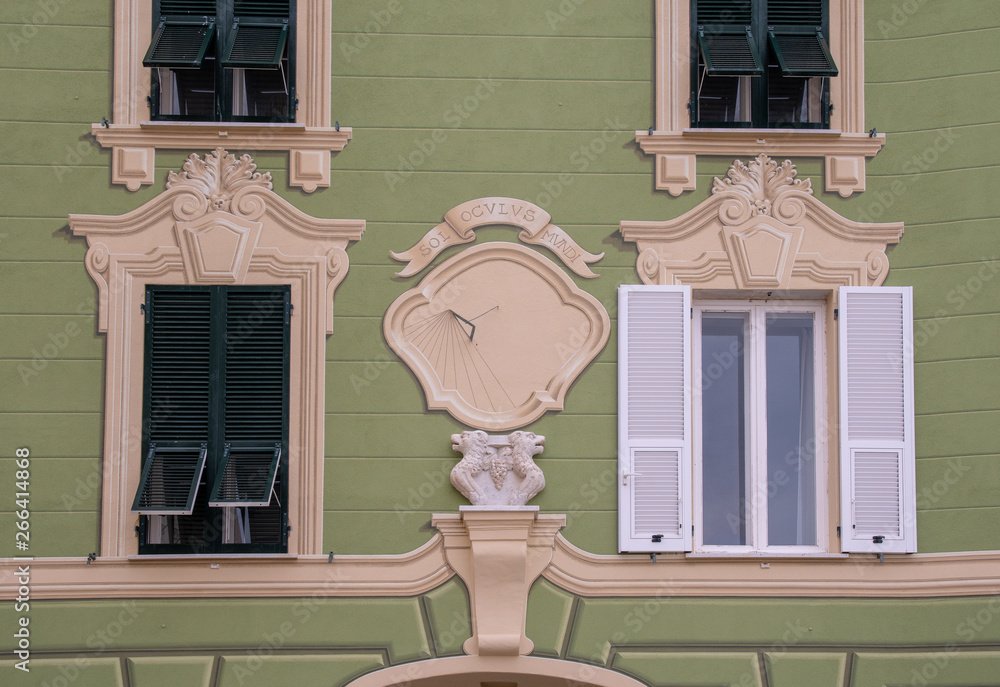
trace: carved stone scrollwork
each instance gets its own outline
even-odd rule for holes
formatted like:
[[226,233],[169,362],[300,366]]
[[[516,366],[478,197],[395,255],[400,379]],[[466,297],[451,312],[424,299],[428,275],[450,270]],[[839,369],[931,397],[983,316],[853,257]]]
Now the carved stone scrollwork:
[[463,453],[463,458],[451,471],[451,484],[476,506],[523,506],[545,487],[544,475],[533,460],[533,456],[542,452],[545,438],[531,432],[517,431],[508,435],[490,436],[480,429],[451,435],[452,449]]
[[181,173],[169,172],[166,187],[170,189],[179,188],[189,192],[178,195],[173,208],[175,217],[180,220],[193,220],[211,211],[227,212],[251,220],[259,218],[265,210],[264,200],[257,194],[261,189],[272,190],[271,173],[258,173],[251,157],[245,154],[238,159],[223,148],[217,148],[203,159],[197,154],[190,155],[184,163]]
[[619,228],[626,241],[635,241],[639,250],[637,273],[645,284],[687,284],[705,289],[750,291],[756,289],[818,290],[827,292],[839,285],[875,286],[885,282],[889,268],[885,247],[898,241],[903,231],[902,223],[861,223],[840,216],[815,197],[810,179],[795,179],[797,172],[790,160],[779,164],[763,153],[746,163],[736,159],[724,179],[715,178],[711,196],[684,215],[668,221],[622,221]]

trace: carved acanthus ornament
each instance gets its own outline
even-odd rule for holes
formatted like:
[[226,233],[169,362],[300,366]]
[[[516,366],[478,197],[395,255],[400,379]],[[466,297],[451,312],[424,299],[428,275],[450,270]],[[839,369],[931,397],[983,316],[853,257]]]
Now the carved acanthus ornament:
[[254,202],[246,203],[243,198],[262,189],[272,190],[271,173],[258,173],[251,157],[245,153],[239,159],[222,148],[217,148],[203,159],[196,154],[190,155],[184,163],[180,173],[169,171],[166,185],[166,189],[186,189],[194,199],[194,206],[176,202],[174,210],[179,219],[192,219],[209,211],[230,212],[237,215],[256,219],[263,211],[263,202],[259,198]]
[[840,285],[880,286],[888,275],[887,245],[898,242],[903,230],[902,223],[861,223],[839,216],[815,197],[810,179],[797,179],[795,166],[787,160],[780,164],[763,153],[746,164],[736,159],[724,179],[715,178],[710,197],[681,217],[663,222],[621,222],[620,231],[626,241],[634,241],[639,249],[637,267],[640,278],[647,284],[688,284],[702,288],[725,290],[770,290],[785,289],[829,291]]

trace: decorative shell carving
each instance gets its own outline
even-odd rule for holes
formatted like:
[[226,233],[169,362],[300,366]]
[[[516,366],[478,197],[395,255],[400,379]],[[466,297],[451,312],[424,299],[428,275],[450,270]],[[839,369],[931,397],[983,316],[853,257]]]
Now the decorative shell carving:
[[176,218],[183,220],[192,220],[212,211],[230,212],[254,221],[264,213],[264,201],[256,193],[262,189],[272,190],[271,173],[258,173],[251,157],[245,153],[238,159],[220,146],[203,159],[196,154],[190,155],[184,163],[182,173],[169,172],[166,185],[167,189],[179,188],[189,192],[178,196],[173,208]]
[[792,224],[797,223],[805,212],[801,197],[813,195],[810,179],[795,179],[797,172],[792,162],[786,159],[781,165],[763,153],[747,164],[735,159],[725,179],[714,178],[712,194],[730,196],[720,207],[720,218],[727,224],[739,224],[751,217],[762,216],[773,216],[784,222]]

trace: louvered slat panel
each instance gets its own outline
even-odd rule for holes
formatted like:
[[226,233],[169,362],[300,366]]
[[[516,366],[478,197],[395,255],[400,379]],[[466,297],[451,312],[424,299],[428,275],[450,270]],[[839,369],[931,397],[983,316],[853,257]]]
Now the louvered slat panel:
[[287,345],[287,327],[284,314],[286,291],[246,291],[228,290],[227,295],[227,330],[225,376],[225,412],[224,433],[226,442],[254,442],[270,444],[283,442],[288,358]]
[[209,505],[214,507],[233,506],[265,506],[269,505],[281,454],[281,444],[276,444],[272,447],[236,447],[226,446],[222,468],[218,474],[210,496]]
[[842,491],[842,551],[907,553],[916,551],[916,506],[913,392],[912,287],[839,287],[840,316],[839,330],[840,362],[840,427]]
[[675,536],[681,528],[680,495],[680,452],[675,450],[635,450],[633,454],[634,486],[634,536],[648,539],[654,535]]
[[697,24],[735,24],[746,25],[751,23],[751,0],[697,0],[696,18]]
[[141,512],[147,515],[191,515],[195,499],[207,456],[207,448],[204,443],[199,447],[162,447],[152,444],[149,450],[140,479],[140,483],[132,507],[132,512]]
[[854,480],[854,535],[864,537],[881,536],[897,538],[901,535],[900,509],[901,479],[901,453],[894,451],[855,451],[854,456],[855,473]]
[[848,441],[883,440],[904,441],[905,404],[903,364],[904,356],[904,334],[902,326],[902,298],[899,292],[888,291],[883,294],[847,294],[844,325],[847,329],[847,366]]
[[235,0],[233,8],[235,17],[266,17],[285,18],[289,17],[290,7],[289,0]]
[[200,67],[214,34],[214,21],[198,22],[165,20],[161,21],[155,32],[149,48],[143,60],[144,67],[194,68]]
[[770,32],[769,41],[783,75],[794,77],[806,77],[819,76],[834,77],[838,75],[838,70],[826,42],[820,34],[787,34]]
[[216,14],[216,0],[160,0],[159,5],[159,12],[160,16],[178,15],[190,15],[213,16]]
[[803,25],[818,26],[822,25],[824,0],[767,0],[767,19],[768,25]]
[[270,68],[274,69],[278,68],[285,49],[288,30],[287,23],[279,24],[268,24],[244,22],[237,22],[233,27],[222,64],[226,68]]
[[148,294],[152,313],[146,344],[150,347],[149,367],[147,380],[149,401],[148,440],[152,442],[169,442],[184,441],[203,442],[208,440],[210,389],[210,342],[211,310],[210,293],[205,291],[150,290]]
[[632,291],[628,300],[629,335],[628,344],[628,435],[630,439],[651,438],[663,438],[681,440],[685,437],[684,330],[683,295],[679,292],[673,293]]
[[698,40],[707,72],[711,76],[738,76],[743,75],[758,76],[763,73],[762,63],[759,57],[755,43],[750,33],[707,34],[699,32]]

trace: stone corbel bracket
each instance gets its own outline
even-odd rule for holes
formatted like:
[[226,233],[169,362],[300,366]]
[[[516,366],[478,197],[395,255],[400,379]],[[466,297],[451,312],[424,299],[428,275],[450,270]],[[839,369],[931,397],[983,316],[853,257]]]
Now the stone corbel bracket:
[[888,274],[887,246],[898,242],[903,232],[903,223],[863,223],[843,218],[814,197],[810,179],[796,179],[796,169],[788,159],[780,165],[763,153],[746,164],[736,159],[724,180],[715,178],[711,197],[677,219],[660,222],[622,221],[619,229],[625,240],[635,242],[639,250],[637,269],[642,282],[649,284],[689,284],[698,288],[747,291],[802,290],[830,291],[840,285],[881,286]]
[[456,514],[435,514],[431,522],[443,536],[447,562],[465,582],[469,592],[472,615],[472,635],[463,646],[465,654],[483,656],[514,656],[531,654],[534,643],[524,635],[528,593],[533,582],[550,563],[557,533],[566,523],[565,515],[539,515],[537,507],[510,507],[506,508],[465,506]]

